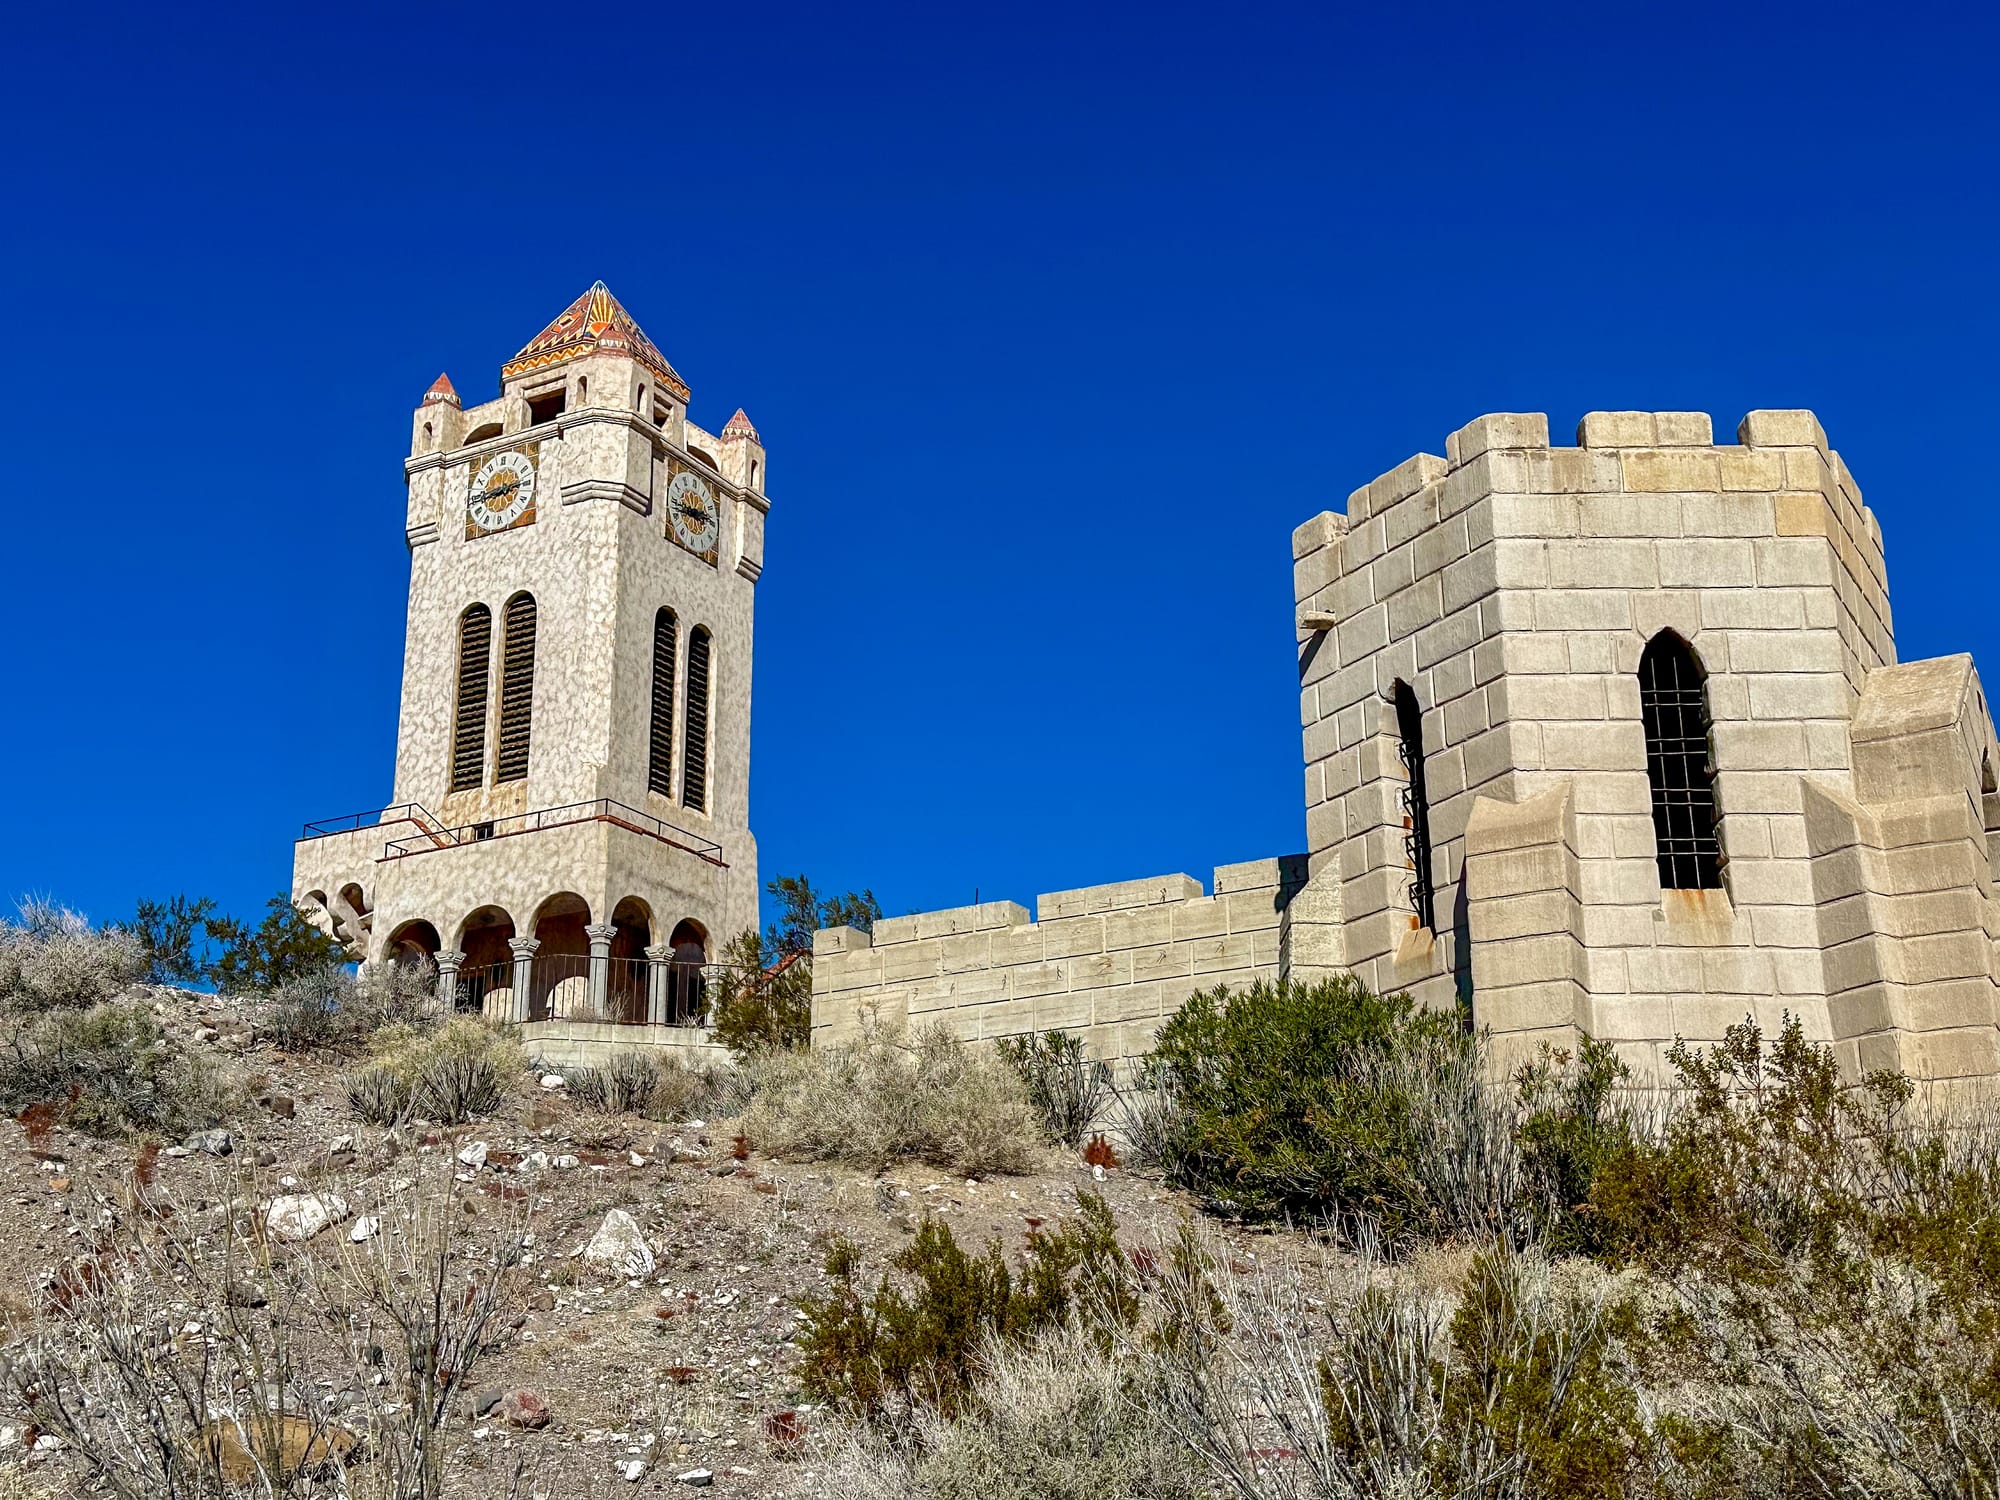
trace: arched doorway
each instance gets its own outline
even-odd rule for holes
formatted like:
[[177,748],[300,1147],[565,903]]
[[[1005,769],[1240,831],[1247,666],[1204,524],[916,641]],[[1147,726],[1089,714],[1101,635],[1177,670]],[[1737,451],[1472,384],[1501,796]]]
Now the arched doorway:
[[652,942],[652,912],[641,899],[628,896],[618,903],[611,918],[614,926],[606,990],[608,1018],[627,1024],[640,1024],[648,1020],[649,964],[645,951]]
[[673,951],[669,976],[667,1025],[692,1026],[701,1024],[706,1007],[706,987],[702,971],[708,960],[708,934],[700,924],[692,919],[684,919],[676,925],[669,941]]
[[442,946],[437,930],[429,921],[420,919],[401,924],[391,935],[383,955],[389,963],[399,968],[435,970],[435,959]]
[[585,928],[592,922],[588,905],[581,896],[565,892],[550,897],[540,905],[534,920],[533,936],[539,943],[533,962],[533,981],[527,1020],[574,1018],[581,1019],[589,1017],[589,941]]
[[495,1020],[512,1020],[514,954],[510,943],[517,933],[511,915],[496,906],[484,906],[471,913],[462,923],[457,947],[464,955],[455,991],[455,1008],[461,1012],[482,1013]]

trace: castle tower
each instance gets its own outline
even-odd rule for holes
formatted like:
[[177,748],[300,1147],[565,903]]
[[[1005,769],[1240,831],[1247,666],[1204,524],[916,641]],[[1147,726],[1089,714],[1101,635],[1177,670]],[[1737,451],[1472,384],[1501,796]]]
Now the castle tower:
[[749,719],[755,585],[763,560],[765,449],[741,409],[717,437],[688,420],[689,387],[602,282],[593,285],[502,367],[500,396],[468,410],[443,375],[417,406],[405,469],[411,574],[393,797],[387,810],[311,826],[297,848],[293,896],[367,960],[429,955],[454,999],[536,1028],[549,1054],[641,1038],[632,1028],[687,1020],[700,1006],[699,966],[757,918],[756,846],[748,821]]

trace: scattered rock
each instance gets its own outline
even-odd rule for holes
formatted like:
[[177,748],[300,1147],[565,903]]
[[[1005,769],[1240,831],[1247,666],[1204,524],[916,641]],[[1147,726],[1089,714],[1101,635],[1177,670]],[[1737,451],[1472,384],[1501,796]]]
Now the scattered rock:
[[256,1165],[260,1167],[270,1167],[276,1165],[278,1159],[276,1153],[267,1149],[259,1152],[256,1158]]
[[354,1137],[350,1134],[344,1134],[334,1138],[328,1148],[330,1155],[350,1154],[354,1149]]
[[487,1141],[479,1140],[470,1143],[459,1150],[456,1159],[462,1164],[476,1169],[485,1165],[490,1150]]
[[525,1388],[519,1388],[503,1393],[494,1409],[497,1414],[514,1426],[537,1431],[547,1426],[551,1418],[551,1412],[545,1400],[535,1391]]
[[644,1474],[647,1466],[643,1459],[630,1459],[617,1462],[615,1466],[621,1478],[628,1482],[637,1482]]
[[372,1238],[380,1231],[381,1225],[378,1217],[371,1215],[361,1215],[355,1221],[348,1235],[351,1242],[362,1243]]
[[296,1101],[290,1096],[273,1094],[262,1101],[264,1106],[273,1116],[288,1120],[296,1117]]
[[546,1073],[540,1077],[540,1086],[546,1090],[556,1090],[565,1087],[565,1079],[558,1073]]
[[281,1240],[297,1242],[312,1238],[331,1224],[345,1219],[350,1211],[347,1201],[339,1194],[329,1192],[317,1194],[286,1194],[273,1199],[266,1210],[265,1225],[267,1233]]
[[720,1178],[732,1177],[736,1174],[737,1168],[735,1162],[724,1162],[708,1169],[711,1175]]
[[684,1472],[676,1477],[679,1483],[693,1487],[710,1487],[713,1482],[713,1473],[709,1470],[702,1467]]
[[197,1150],[213,1156],[228,1156],[234,1151],[233,1139],[229,1131],[217,1128],[197,1132],[187,1138],[186,1145],[191,1150]]
[[262,1308],[268,1304],[268,1298],[262,1288],[252,1283],[237,1281],[229,1284],[226,1294],[227,1301],[230,1306],[245,1308]]
[[579,1157],[573,1154],[565,1153],[555,1157],[551,1163],[554,1168],[566,1170],[577,1168],[581,1165]]
[[278,1417],[277,1476],[269,1476],[244,1445],[235,1422],[219,1419],[210,1422],[201,1432],[216,1458],[223,1478],[231,1487],[246,1487],[269,1478],[289,1479],[299,1476],[322,1478],[337,1474],[359,1441],[353,1433],[304,1416],[288,1414]]
[[474,1418],[483,1418],[493,1411],[501,1402],[505,1393],[501,1389],[494,1388],[481,1392],[474,1400]]
[[612,1266],[630,1279],[651,1275],[656,1268],[656,1261],[636,1220],[626,1210],[613,1208],[607,1212],[601,1225],[583,1252],[585,1260]]
[[540,1289],[530,1295],[527,1299],[526,1305],[531,1311],[542,1312],[553,1312],[558,1304],[555,1293],[548,1289]]

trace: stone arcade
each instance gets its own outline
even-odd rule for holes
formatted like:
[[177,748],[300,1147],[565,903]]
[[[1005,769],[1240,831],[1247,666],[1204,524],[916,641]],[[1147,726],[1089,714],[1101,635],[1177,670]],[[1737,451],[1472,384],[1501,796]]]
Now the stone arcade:
[[757,922],[757,849],[747,821],[752,618],[767,510],[763,445],[741,409],[715,436],[688,421],[689,388],[602,283],[595,284],[502,368],[500,396],[468,410],[442,375],[416,409],[406,470],[411,578],[393,799],[387,808],[310,825],[296,847],[293,898],[364,961],[428,956],[450,1003],[522,1024],[537,1053],[586,1061],[619,1044],[696,1046],[717,943]]
[[1431,1006],[1467,1005],[1508,1062],[1583,1031],[1613,1041],[1638,1069],[1657,1072],[1671,1040],[1711,1041],[1748,1014],[1770,1031],[1790,1011],[1851,1073],[1884,1066],[1946,1081],[2000,1072],[1995,956],[1996,746],[1990,715],[1969,656],[1896,663],[1880,528],[1811,412],[1770,410],[1747,415],[1733,444],[1716,445],[1704,413],[1595,412],[1582,419],[1576,447],[1551,447],[1544,415],[1486,415],[1448,437],[1445,457],[1418,454],[1295,531],[1295,622],[1304,738],[1306,854],[1217,869],[1211,892],[1184,874],[1040,896],[1035,914],[1003,901],[820,932],[815,944],[815,1037],[848,1036],[866,1014],[948,1023],[970,1038],[1065,1026],[1085,1035],[1095,1055],[1124,1064],[1148,1051],[1153,1030],[1196,988],[1344,969]]

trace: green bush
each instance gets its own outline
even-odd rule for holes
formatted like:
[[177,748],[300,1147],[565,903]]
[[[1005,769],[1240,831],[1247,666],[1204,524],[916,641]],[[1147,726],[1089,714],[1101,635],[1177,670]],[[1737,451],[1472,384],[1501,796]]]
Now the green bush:
[[358,1117],[366,1123],[387,1127],[399,1124],[411,1114],[414,1102],[413,1082],[385,1064],[373,1063],[348,1073],[343,1081],[350,1106]]
[[807,1047],[811,1039],[812,948],[814,932],[821,927],[850,926],[869,932],[882,911],[870,891],[828,897],[818,894],[804,876],[775,878],[765,886],[777,904],[778,916],[761,934],[748,929],[726,944],[722,957],[730,976],[709,996],[710,1022],[716,1039],[739,1055]]
[[1218,989],[1193,995],[1161,1029],[1142,1082],[1171,1100],[1184,1117],[1166,1175],[1224,1214],[1254,1219],[1359,1214],[1378,1220],[1394,1235],[1433,1227],[1441,1213],[1413,1165],[1423,1145],[1418,1114],[1426,1084],[1425,1070],[1384,1067],[1401,1052],[1454,1062],[1460,1076],[1476,1075],[1477,1042],[1461,1031],[1455,1013],[1417,1011],[1406,995],[1379,997],[1348,975],[1309,984],[1258,982],[1240,992]]
[[[375,1061],[349,1077],[348,1096],[358,1115],[375,1123],[390,1123],[410,1113],[437,1123],[458,1123],[494,1112],[525,1077],[526,1061],[516,1040],[477,1018],[462,1015],[431,1031],[403,1023],[383,1027],[369,1042]],[[400,1097],[379,1074],[386,1071],[408,1094]]]
[[1621,1095],[1631,1076],[1610,1045],[1583,1035],[1576,1054],[1544,1046],[1538,1059],[1520,1069],[1515,1079],[1523,1173],[1540,1230],[1552,1250],[1595,1254],[1606,1248],[1605,1226],[1590,1202],[1601,1175],[1614,1158],[1626,1159],[1637,1137],[1634,1120]]
[[1044,1033],[999,1039],[995,1047],[1020,1078],[1050,1140],[1056,1145],[1076,1148],[1082,1145],[1111,1091],[1111,1071],[1106,1064],[1086,1058],[1082,1040],[1064,1030],[1050,1030]]
[[828,1296],[806,1298],[801,1305],[808,1321],[801,1343],[800,1380],[805,1392],[850,1413],[872,1417],[903,1414],[920,1404],[948,1417],[959,1411],[974,1387],[991,1341],[1022,1343],[1065,1324],[1073,1316],[1102,1341],[1137,1319],[1138,1303],[1127,1259],[1118,1244],[1112,1214],[1100,1195],[1083,1193],[1077,1218],[1059,1230],[1031,1235],[1024,1265],[1011,1269],[997,1237],[980,1256],[967,1255],[944,1224],[928,1218],[890,1264],[913,1283],[907,1293],[886,1278],[865,1296],[857,1282],[858,1252],[848,1241],[836,1242],[825,1264],[836,1285]]

